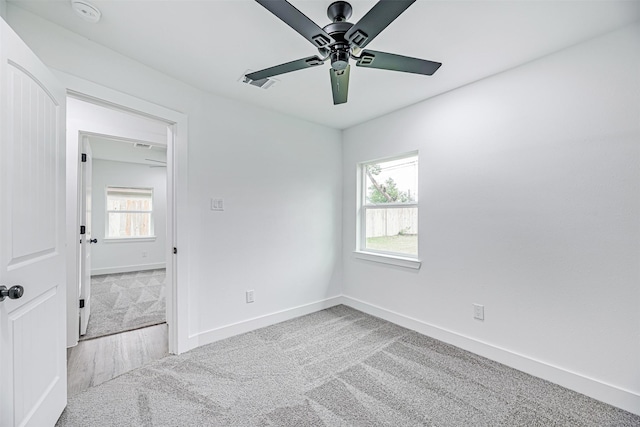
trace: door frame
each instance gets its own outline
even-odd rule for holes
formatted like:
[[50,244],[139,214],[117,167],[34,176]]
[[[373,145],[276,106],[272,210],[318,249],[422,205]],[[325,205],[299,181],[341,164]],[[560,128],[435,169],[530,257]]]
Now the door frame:
[[[85,235],[80,235],[79,244],[79,299],[84,301],[84,308],[81,307],[79,318],[79,324],[80,336],[84,330],[86,334],[91,307],[90,289],[91,261],[91,247],[92,229],[91,225],[92,221],[90,217],[91,211],[92,198],[87,196],[87,190],[91,188],[92,161],[91,148],[89,144],[88,137],[85,133],[79,132],[79,148],[83,154],[87,154],[86,162],[84,158],[79,168],[78,178],[79,184],[79,217],[80,225],[85,227]],[[89,292],[83,288],[83,280],[88,281],[88,286]],[[67,107],[67,115],[70,111]]]
[[[164,123],[167,127],[167,238],[166,259],[168,286],[167,299],[168,344],[170,353],[177,354],[188,350],[188,297],[189,292],[187,270],[188,250],[187,243],[187,129],[188,123],[186,115],[129,95],[113,90],[57,70],[52,71],[67,89],[67,96],[104,107],[145,117]],[[79,198],[80,194],[79,177],[81,129],[68,125],[67,130],[67,193],[67,242],[74,242],[79,239],[80,213]],[[79,337],[79,275],[74,273],[68,277],[67,296],[67,348],[77,345]],[[67,267],[70,272],[78,272],[79,246],[74,244],[67,247]],[[179,250],[174,254],[174,247]]]

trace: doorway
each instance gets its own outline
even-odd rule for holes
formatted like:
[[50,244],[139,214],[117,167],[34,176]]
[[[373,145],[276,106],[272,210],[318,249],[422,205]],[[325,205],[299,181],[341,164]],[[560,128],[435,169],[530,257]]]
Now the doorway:
[[80,341],[166,323],[166,298],[167,278],[166,273],[167,221],[167,146],[152,141],[128,140],[113,136],[82,134],[82,141],[81,208],[85,235],[80,240],[80,302],[84,301],[80,310]]
[[[68,300],[68,391],[71,395],[168,354],[177,352],[177,314],[175,297],[178,285],[176,275],[177,258],[174,254],[176,235],[174,192],[175,185],[174,166],[176,125],[130,108],[77,93],[69,93],[67,100],[67,158],[77,158],[74,170],[68,172],[68,205],[77,207],[76,223],[68,227],[77,242],[71,256],[76,284],[68,286],[76,292]],[[95,370],[88,367],[111,364],[111,368]]]
[[[155,322],[169,320],[166,310],[166,292],[159,291],[157,286],[149,287],[149,271],[167,269],[166,261],[171,250],[166,238],[170,224],[167,217],[169,201],[173,196],[167,183],[173,181],[173,172],[167,154],[173,143],[172,134],[166,122],[90,98],[78,95],[67,98],[68,145],[75,146],[78,154],[76,203],[79,220],[75,269],[78,282],[77,303],[69,305],[68,309],[76,343],[82,335],[88,338],[112,334],[150,323],[131,318],[132,312],[140,317],[149,311],[149,289],[158,294],[155,298]],[[92,281],[105,282],[91,276],[106,276],[119,279],[110,283],[110,295],[91,295]],[[173,278],[163,274],[162,289],[173,290]],[[151,171],[150,166],[165,166],[150,176],[145,170]],[[92,322],[91,309],[95,302],[98,310]],[[96,290],[103,293],[105,287],[101,282]],[[148,263],[149,255],[156,263]],[[159,204],[153,209],[154,198]]]
[[[130,143],[146,141],[166,148],[166,183],[166,240],[164,249],[166,264],[166,314],[169,352],[175,354],[190,349],[187,325],[187,304],[188,292],[185,268],[177,268],[187,258],[188,248],[184,247],[177,253],[178,236],[177,229],[181,229],[180,240],[186,239],[187,232],[186,219],[186,199],[177,197],[178,193],[186,194],[187,117],[183,114],[60,72],[59,77],[67,87],[68,103],[82,107],[69,112],[67,123],[67,206],[70,213],[67,217],[67,242],[79,241],[81,229],[80,186],[82,150],[82,137],[106,137]],[[67,348],[78,345],[80,333],[80,305],[90,304],[90,295],[80,295],[81,246],[69,244],[67,248],[67,271],[77,273],[69,275],[67,290]],[[135,126],[131,123],[141,121],[150,126]]]

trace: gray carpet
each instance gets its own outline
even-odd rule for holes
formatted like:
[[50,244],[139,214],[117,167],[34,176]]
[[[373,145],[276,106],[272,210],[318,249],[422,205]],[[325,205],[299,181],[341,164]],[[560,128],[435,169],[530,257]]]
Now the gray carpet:
[[131,330],[166,322],[166,301],[165,297],[166,273],[164,269],[133,272],[92,276],[91,281],[91,312],[86,334],[80,337],[80,341]]
[[71,399],[57,426],[427,426],[640,426],[640,417],[462,350],[344,306],[339,306],[198,348],[180,356],[169,356],[82,393]]

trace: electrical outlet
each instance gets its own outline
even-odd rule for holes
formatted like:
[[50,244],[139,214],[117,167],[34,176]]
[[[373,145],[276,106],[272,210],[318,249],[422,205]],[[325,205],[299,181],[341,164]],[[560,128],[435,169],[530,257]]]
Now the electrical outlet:
[[474,318],[478,320],[484,320],[484,306],[479,304],[473,304],[474,310]]
[[246,293],[246,303],[253,303],[254,301],[254,290],[247,290]]

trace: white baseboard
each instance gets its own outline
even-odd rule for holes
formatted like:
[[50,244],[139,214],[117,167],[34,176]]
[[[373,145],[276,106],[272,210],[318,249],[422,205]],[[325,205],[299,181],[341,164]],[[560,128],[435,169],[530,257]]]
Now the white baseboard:
[[623,389],[547,363],[457,333],[368,303],[348,296],[342,296],[342,303],[353,308],[455,346],[527,373],[554,383],[635,414],[640,415],[640,395],[632,391]]
[[237,335],[251,331],[315,312],[328,308],[339,305],[343,303],[341,295],[308,304],[268,314],[236,323],[212,329],[189,336],[189,348],[184,351],[191,349]]
[[114,267],[98,268],[92,269],[91,274],[92,276],[97,275],[113,274],[130,272],[139,271],[162,269],[166,268],[166,263],[162,262],[162,263],[143,264],[135,265]]
[[199,333],[189,336],[188,347],[185,351],[217,341],[342,304],[383,319],[503,364],[570,389],[638,415],[640,415],[640,395],[632,391],[599,381],[585,376],[482,341],[388,310],[348,296],[335,297],[261,316]]

